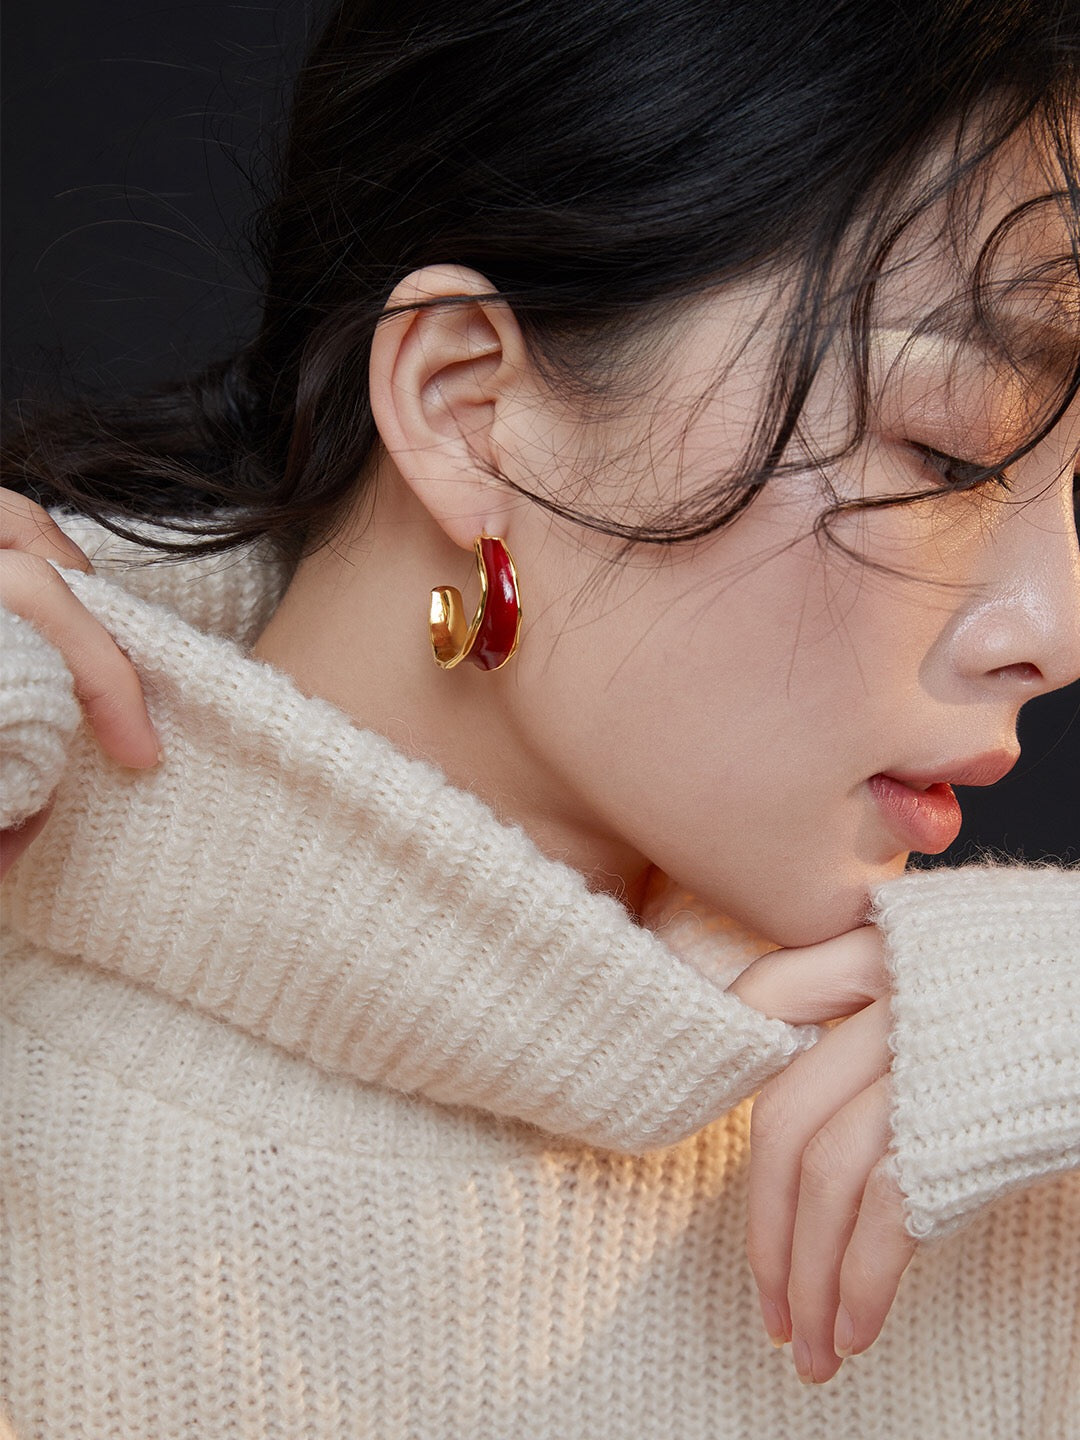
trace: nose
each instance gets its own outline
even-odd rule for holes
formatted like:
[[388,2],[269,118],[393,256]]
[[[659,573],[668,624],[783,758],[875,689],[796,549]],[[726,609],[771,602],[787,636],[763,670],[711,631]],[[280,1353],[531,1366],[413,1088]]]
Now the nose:
[[955,637],[960,646],[962,667],[972,679],[1015,690],[1018,702],[1065,686],[1080,677],[1080,560],[1074,502],[1073,464],[1047,485],[1043,474],[1041,489],[1023,491],[1018,484],[1015,498],[1004,500],[1010,512],[996,528],[988,546],[989,565],[985,584]]

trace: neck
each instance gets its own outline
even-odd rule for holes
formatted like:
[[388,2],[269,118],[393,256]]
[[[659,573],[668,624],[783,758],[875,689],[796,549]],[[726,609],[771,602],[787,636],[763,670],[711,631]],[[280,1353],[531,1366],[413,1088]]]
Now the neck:
[[444,534],[390,465],[378,472],[374,504],[358,508],[331,542],[302,559],[281,602],[253,647],[253,654],[290,676],[304,694],[328,700],[362,727],[384,735],[403,753],[439,766],[451,784],[479,796],[504,823],[519,824],[543,853],[579,869],[593,889],[614,895],[637,917],[651,877],[648,861],[594,820],[580,797],[533,752],[507,700],[514,684],[513,659],[504,670],[486,673],[467,663],[445,672],[434,664],[426,626],[429,591],[442,582],[466,587],[473,559]]

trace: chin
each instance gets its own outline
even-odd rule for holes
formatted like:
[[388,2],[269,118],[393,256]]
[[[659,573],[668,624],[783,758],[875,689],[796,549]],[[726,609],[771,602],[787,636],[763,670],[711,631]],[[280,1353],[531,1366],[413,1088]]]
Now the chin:
[[868,923],[872,888],[903,873],[908,857],[906,853],[890,857],[888,863],[864,867],[846,877],[809,875],[799,884],[786,886],[783,895],[773,895],[757,913],[747,916],[744,921],[758,934],[783,948],[801,948],[825,942]]

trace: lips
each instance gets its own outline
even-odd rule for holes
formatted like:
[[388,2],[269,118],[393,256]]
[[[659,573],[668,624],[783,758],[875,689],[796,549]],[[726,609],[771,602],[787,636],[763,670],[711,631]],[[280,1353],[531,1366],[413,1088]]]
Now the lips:
[[886,776],[914,789],[923,790],[936,784],[946,784],[979,787],[988,786],[998,782],[1012,769],[1019,757],[1019,750],[1000,749],[945,764],[932,770],[922,771],[890,770]]
[[956,761],[927,772],[901,771],[874,774],[867,783],[886,823],[907,849],[927,854],[939,854],[955,841],[961,828],[962,816],[960,805],[953,790],[953,785],[986,786],[996,783],[1012,768],[1018,757],[1018,752],[999,750]]

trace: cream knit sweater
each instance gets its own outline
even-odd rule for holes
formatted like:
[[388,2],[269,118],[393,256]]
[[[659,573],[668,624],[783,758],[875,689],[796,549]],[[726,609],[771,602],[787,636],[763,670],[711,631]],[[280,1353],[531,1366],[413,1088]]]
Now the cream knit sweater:
[[472,797],[244,653],[281,593],[283,574],[264,553],[132,569],[131,550],[84,521],[64,521],[99,571],[67,578],[137,664],[167,758],[151,773],[111,765],[81,727],[66,666],[26,622],[7,618],[0,730],[5,824],[34,812],[59,782],[53,817],[4,884],[2,1407],[19,1439],[391,1440],[1075,1440],[1080,1433],[1080,875],[1005,867],[905,875],[875,897],[895,979],[895,1160],[920,1246],[878,1342],[824,1387],[804,1387],[762,1330],[744,1249],[749,1095],[820,1033],[765,1019],[722,989],[761,947],[670,889],[640,924]]

